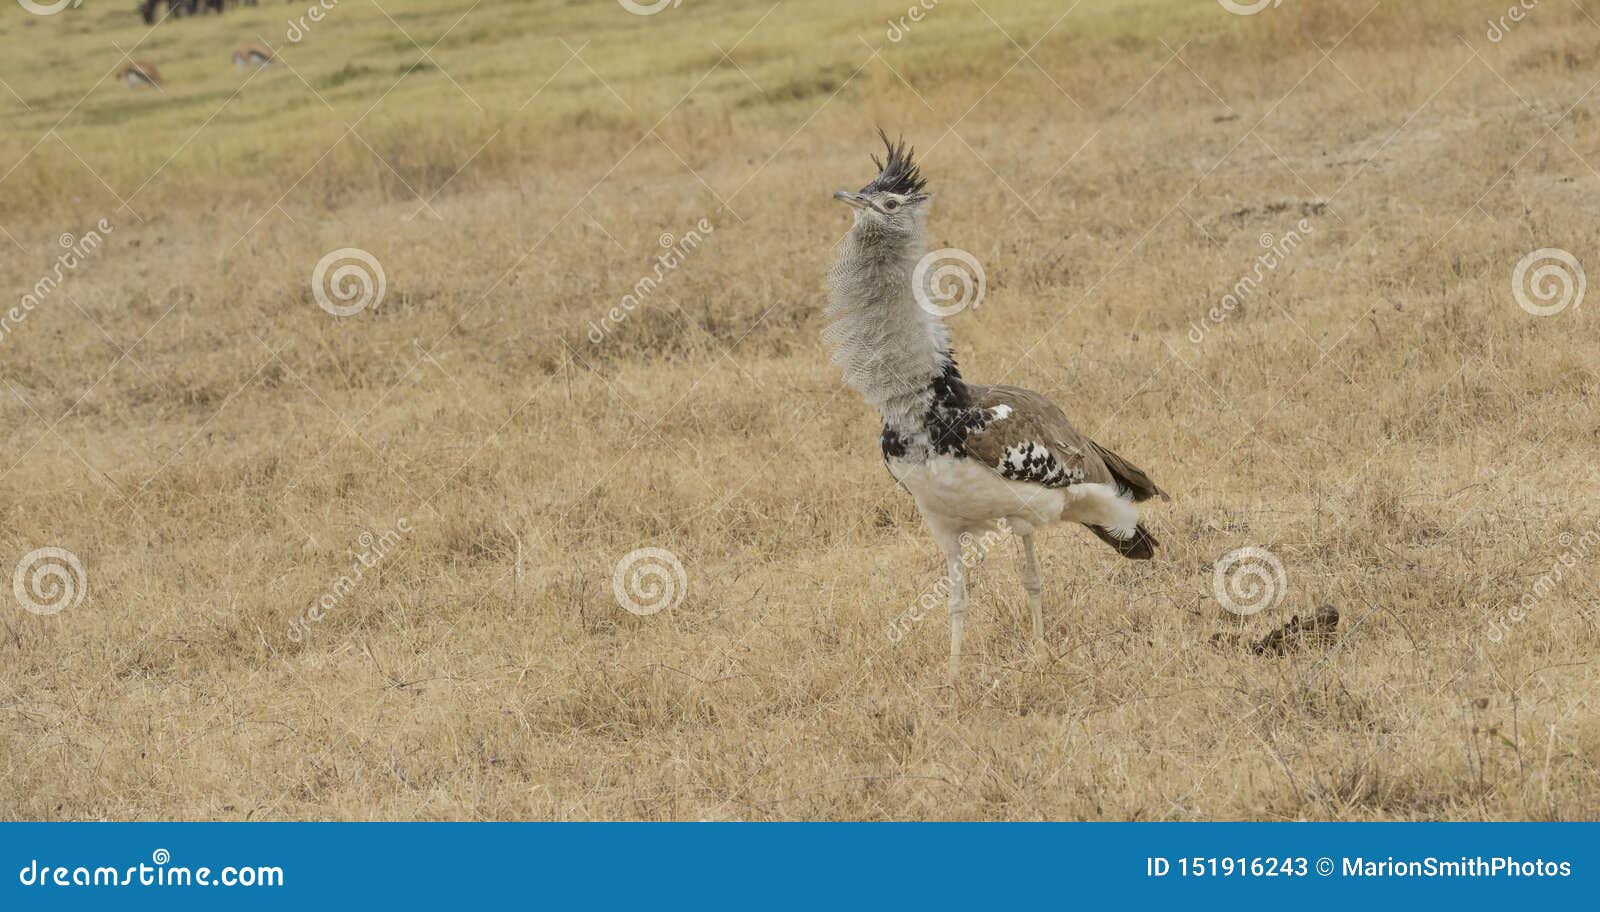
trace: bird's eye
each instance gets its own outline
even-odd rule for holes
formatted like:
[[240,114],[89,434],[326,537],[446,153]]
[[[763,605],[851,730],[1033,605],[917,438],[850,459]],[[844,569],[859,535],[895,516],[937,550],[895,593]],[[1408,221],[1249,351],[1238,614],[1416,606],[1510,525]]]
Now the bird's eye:
[[884,209],[888,211],[892,211],[898,208],[899,204],[897,201],[891,199],[886,201],[883,205]]

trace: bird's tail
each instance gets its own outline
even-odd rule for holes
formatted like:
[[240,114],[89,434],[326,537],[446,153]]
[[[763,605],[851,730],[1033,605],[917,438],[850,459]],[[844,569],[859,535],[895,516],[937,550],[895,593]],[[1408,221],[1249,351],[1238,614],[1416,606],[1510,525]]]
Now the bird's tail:
[[1095,535],[1125,557],[1136,560],[1147,560],[1152,558],[1159,543],[1141,523],[1135,527],[1134,534],[1125,538],[1118,538],[1105,527],[1096,525],[1087,526]]

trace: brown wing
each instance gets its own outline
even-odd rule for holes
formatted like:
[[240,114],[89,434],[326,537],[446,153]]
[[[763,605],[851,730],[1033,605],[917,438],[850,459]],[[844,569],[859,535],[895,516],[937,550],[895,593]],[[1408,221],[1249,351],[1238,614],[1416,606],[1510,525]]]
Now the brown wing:
[[1137,502],[1155,497],[1168,498],[1142,470],[1078,432],[1060,409],[1039,393],[1015,387],[968,385],[974,406],[989,411],[989,421],[968,435],[964,444],[969,455],[994,468],[1001,476],[1057,488],[1082,483],[1099,483],[1127,489]]

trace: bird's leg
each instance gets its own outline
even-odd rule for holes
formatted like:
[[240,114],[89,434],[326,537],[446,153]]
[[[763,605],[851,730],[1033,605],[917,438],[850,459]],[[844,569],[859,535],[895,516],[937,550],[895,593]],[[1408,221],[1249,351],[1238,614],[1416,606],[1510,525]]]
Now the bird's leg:
[[958,550],[952,555],[947,553],[947,561],[949,585],[949,614],[951,643],[948,674],[948,683],[952,686],[956,685],[960,663],[966,595],[965,569]]
[[951,643],[948,674],[948,682],[952,687],[956,684],[960,663],[964,616],[966,604],[966,566],[963,561],[962,534],[963,530],[959,524],[935,514],[924,513],[924,518],[946,561],[947,571],[945,582],[948,587],[948,603]]
[[1043,641],[1044,633],[1042,614],[1042,587],[1033,533],[1021,535],[1023,547],[1022,585],[1027,594],[1032,621],[1033,635],[1036,641]]

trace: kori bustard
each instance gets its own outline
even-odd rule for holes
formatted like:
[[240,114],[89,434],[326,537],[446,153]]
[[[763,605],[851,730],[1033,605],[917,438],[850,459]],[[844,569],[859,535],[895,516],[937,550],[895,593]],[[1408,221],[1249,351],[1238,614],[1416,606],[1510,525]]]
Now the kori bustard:
[[1061,410],[1042,395],[1022,388],[967,383],[956,367],[941,309],[914,288],[914,275],[925,252],[930,194],[909,147],[892,141],[880,130],[887,157],[871,157],[880,172],[858,192],[840,191],[833,196],[853,208],[854,221],[829,276],[828,339],[845,380],[882,414],[881,451],[889,472],[909,492],[945,558],[948,570],[950,639],[949,681],[955,683],[960,663],[966,591],[962,538],[997,529],[1019,535],[1023,552],[1022,581],[1029,603],[1035,640],[1043,639],[1042,592],[1034,536],[1037,529],[1063,522],[1081,523],[1126,558],[1150,559],[1158,542],[1141,523],[1136,503],[1167,495],[1139,468],[1075,430]]

